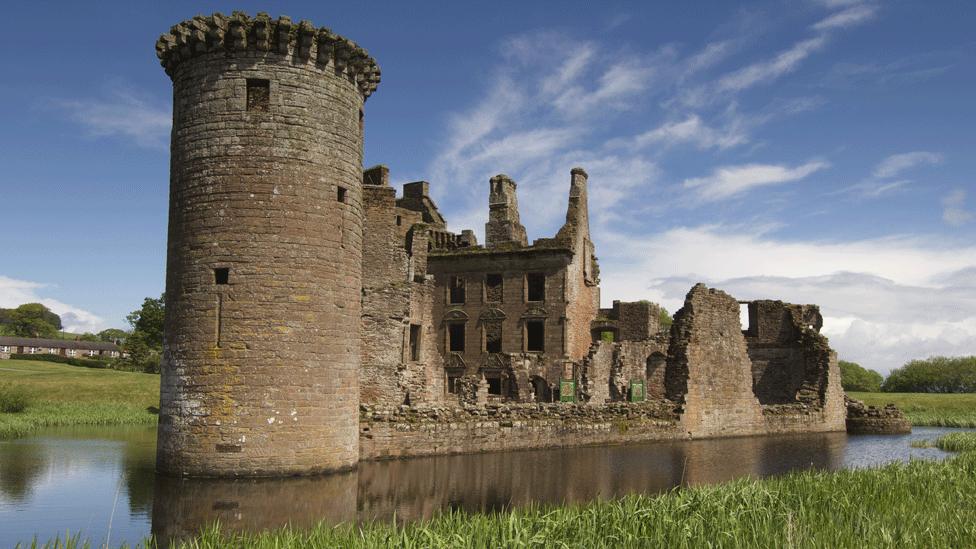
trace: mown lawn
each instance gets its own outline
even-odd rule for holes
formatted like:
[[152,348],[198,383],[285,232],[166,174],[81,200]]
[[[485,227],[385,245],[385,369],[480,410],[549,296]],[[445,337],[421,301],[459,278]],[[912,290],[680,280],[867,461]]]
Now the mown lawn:
[[848,394],[853,398],[864,401],[867,405],[883,406],[888,403],[893,403],[905,412],[914,425],[921,426],[976,427],[976,394],[896,393],[871,393],[853,392]]
[[159,375],[87,368],[39,361],[1,360],[0,365],[0,386],[23,388],[29,393],[30,403],[25,411],[18,413],[0,413],[0,438],[22,436],[41,426],[151,424],[156,422],[155,410],[159,402]]

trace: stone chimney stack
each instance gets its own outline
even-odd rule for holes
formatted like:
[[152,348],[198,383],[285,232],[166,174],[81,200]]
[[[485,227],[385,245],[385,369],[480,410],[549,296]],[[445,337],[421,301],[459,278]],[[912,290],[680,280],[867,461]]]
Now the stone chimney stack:
[[485,227],[486,247],[492,248],[501,245],[516,245],[522,247],[527,246],[527,235],[524,227],[520,222],[516,190],[517,186],[515,181],[503,174],[499,174],[490,179],[489,208],[489,221]]

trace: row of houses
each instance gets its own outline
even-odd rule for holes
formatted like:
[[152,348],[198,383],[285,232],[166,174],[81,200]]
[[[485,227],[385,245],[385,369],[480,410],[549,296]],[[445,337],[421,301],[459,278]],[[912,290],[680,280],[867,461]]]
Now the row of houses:
[[12,354],[51,354],[68,357],[90,358],[105,357],[120,357],[121,349],[116,343],[97,341],[88,341],[0,336],[0,359],[9,359]]

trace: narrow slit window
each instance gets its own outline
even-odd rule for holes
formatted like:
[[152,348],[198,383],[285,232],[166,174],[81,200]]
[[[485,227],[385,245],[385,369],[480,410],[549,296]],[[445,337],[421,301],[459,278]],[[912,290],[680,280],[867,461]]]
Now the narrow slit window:
[[248,111],[257,112],[269,112],[270,108],[270,82],[266,79],[246,79],[246,105]]
[[397,215],[395,219],[396,220],[396,224],[397,226],[401,226],[402,223],[402,219],[400,215]]
[[410,351],[410,361],[420,361],[421,329],[421,325],[411,324],[410,327],[409,339]]
[[532,321],[527,321],[525,326],[526,346],[526,350],[530,352],[544,352],[545,348],[545,330],[544,321],[540,320],[534,320]]
[[215,284],[220,285],[224,285],[229,284],[229,268],[214,268],[214,274]]
[[527,291],[527,301],[533,302],[531,301],[541,302],[545,300],[545,288],[546,278],[543,273],[530,273],[526,275]]
[[347,203],[347,189],[343,187],[339,186],[337,189],[337,201],[341,203]]
[[450,276],[449,301],[452,304],[461,304],[465,303],[465,281],[463,277],[459,276]]
[[452,352],[465,352],[465,325],[462,323],[453,323],[449,325],[449,350]]

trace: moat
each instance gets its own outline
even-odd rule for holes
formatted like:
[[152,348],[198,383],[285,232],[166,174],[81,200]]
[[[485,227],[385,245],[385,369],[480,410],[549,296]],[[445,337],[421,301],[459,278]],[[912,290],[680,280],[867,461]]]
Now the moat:
[[580,502],[637,493],[653,494],[677,486],[716,483],[744,476],[761,477],[812,468],[833,470],[864,467],[915,458],[940,460],[949,454],[933,448],[910,448],[911,440],[932,439],[952,429],[918,427],[908,436],[875,436],[832,433],[736,438],[437,457],[361,463],[357,472],[329,476],[264,480],[179,480],[154,475],[155,429],[154,428],[86,428],[46,430],[28,438],[0,441],[0,547],[11,547],[36,535],[41,541],[80,530],[94,545],[135,543],[152,533],[163,538],[186,535],[216,519],[229,528],[264,529],[289,523],[300,528],[323,520],[330,523],[377,520],[409,521],[429,517],[439,510],[494,511],[532,503]]

